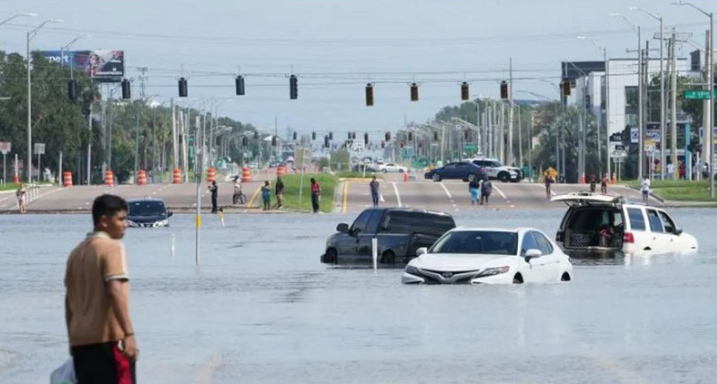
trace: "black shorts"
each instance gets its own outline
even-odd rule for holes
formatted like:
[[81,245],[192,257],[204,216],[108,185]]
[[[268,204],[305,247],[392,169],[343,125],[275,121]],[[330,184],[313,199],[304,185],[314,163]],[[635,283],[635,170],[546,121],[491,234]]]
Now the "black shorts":
[[73,364],[78,384],[136,384],[135,361],[125,357],[119,347],[119,342],[110,342],[106,343],[96,344],[72,347]]

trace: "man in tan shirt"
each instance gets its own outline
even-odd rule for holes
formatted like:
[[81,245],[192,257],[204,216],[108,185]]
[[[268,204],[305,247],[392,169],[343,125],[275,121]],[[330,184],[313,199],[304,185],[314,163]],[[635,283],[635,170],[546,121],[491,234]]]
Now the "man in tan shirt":
[[120,197],[112,195],[102,195],[95,199],[92,209],[94,229],[71,253],[68,259],[65,279],[66,293],[66,318],[71,352],[78,384],[132,384],[136,382],[135,367],[138,351],[129,314],[129,278],[124,247],[120,240],[124,237],[127,221],[128,207],[126,201]]

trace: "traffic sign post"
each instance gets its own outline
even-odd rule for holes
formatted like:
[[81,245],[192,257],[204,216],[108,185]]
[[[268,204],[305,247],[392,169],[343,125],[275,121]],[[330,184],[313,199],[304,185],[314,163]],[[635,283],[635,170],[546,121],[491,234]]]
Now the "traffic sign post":
[[7,183],[6,164],[6,156],[11,150],[11,143],[9,142],[4,141],[0,142],[0,153],[2,153],[3,157],[3,175],[2,182],[3,184]]

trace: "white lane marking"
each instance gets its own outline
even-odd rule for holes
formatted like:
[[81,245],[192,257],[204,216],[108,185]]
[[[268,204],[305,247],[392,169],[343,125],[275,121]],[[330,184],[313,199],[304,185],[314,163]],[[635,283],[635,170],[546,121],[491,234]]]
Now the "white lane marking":
[[393,187],[395,192],[398,204],[398,207],[401,208],[402,206],[402,204],[399,193],[396,183],[397,182],[392,182]]
[[505,194],[496,186],[494,186],[494,188],[503,198],[507,200],[507,198]]
[[447,188],[443,183],[444,182],[439,182],[440,186],[443,188],[449,199],[453,199],[452,195],[451,194]]

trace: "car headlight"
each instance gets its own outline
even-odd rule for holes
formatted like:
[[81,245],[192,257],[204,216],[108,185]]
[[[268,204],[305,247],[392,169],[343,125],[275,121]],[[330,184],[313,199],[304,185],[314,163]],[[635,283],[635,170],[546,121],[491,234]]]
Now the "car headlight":
[[127,220],[128,226],[133,227],[137,225],[136,223],[131,220]]
[[420,276],[421,274],[417,267],[411,265],[407,265],[405,271],[405,273],[409,273],[408,274]]
[[480,272],[476,277],[484,277],[493,276],[501,274],[506,273],[510,270],[509,266],[501,266],[503,267],[488,268]]

